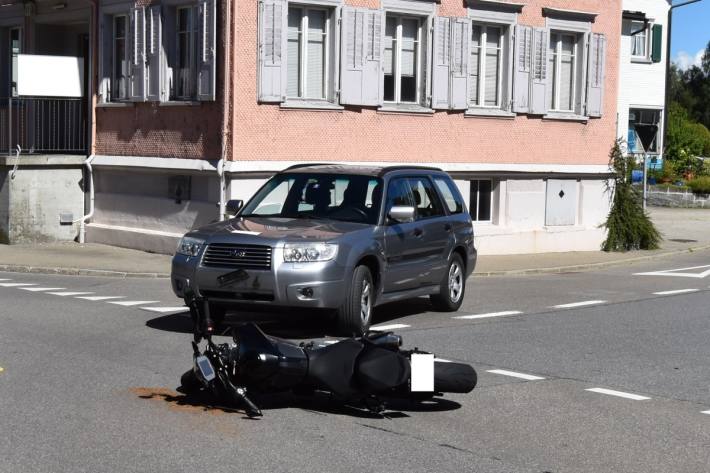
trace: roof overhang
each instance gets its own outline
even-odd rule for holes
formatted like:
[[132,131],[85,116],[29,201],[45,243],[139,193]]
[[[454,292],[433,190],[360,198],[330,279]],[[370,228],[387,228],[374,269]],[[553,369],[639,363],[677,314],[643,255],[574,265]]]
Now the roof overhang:
[[476,7],[490,10],[512,12],[520,13],[525,5],[524,3],[515,3],[507,1],[499,0],[467,0],[468,7],[476,8]]

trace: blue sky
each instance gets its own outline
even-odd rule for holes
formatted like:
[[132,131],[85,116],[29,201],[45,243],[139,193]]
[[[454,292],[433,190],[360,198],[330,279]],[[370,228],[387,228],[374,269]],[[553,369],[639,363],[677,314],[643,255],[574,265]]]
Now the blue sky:
[[[710,39],[710,0],[703,0],[697,3],[677,8],[673,12],[673,20],[671,50],[671,59],[683,68],[687,68],[694,63],[698,63],[704,49]],[[673,4],[678,4],[685,0],[674,0]]]

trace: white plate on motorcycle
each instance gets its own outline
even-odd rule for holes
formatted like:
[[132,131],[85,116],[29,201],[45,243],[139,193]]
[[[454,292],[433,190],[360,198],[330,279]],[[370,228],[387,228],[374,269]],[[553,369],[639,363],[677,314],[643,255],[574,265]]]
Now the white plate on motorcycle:
[[195,358],[196,364],[202,376],[205,380],[209,382],[215,378],[215,373],[210,361],[207,357],[201,355]]
[[434,354],[412,354],[410,359],[411,367],[411,392],[434,392]]

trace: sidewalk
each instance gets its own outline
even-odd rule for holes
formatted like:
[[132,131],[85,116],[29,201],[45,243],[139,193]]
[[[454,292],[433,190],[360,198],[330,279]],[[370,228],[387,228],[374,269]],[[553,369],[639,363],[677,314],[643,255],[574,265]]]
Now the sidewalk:
[[[474,276],[486,276],[559,272],[588,269],[671,255],[691,250],[710,249],[710,209],[689,209],[651,208],[651,216],[665,239],[660,250],[650,251],[636,251],[624,253],[607,253],[599,251],[495,256],[480,256]],[[8,271],[59,274],[131,277],[169,278],[171,256],[162,255],[97,244],[80,244],[72,242],[26,245],[0,245],[0,271]]]

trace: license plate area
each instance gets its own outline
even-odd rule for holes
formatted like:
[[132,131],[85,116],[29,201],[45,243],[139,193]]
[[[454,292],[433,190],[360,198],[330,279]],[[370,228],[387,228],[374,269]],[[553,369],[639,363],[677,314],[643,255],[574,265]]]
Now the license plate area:
[[411,377],[410,388],[411,392],[434,392],[434,354],[418,354],[416,353],[411,355],[410,363],[411,365]]

